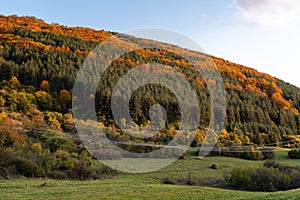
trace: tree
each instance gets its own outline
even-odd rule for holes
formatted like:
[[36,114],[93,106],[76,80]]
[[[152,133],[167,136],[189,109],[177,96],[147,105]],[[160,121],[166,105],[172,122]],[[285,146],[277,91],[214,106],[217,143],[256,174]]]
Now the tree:
[[49,93],[50,89],[50,86],[48,81],[47,80],[43,80],[41,84],[40,85],[40,89],[41,91],[45,91]]
[[291,106],[289,102],[283,98],[281,94],[277,92],[278,93],[274,93],[271,98],[279,108],[282,108],[287,110],[290,109]]
[[26,112],[30,103],[30,99],[28,99],[27,93],[23,92],[18,92],[17,97],[17,110],[19,110],[25,112]]
[[53,101],[53,97],[52,99],[51,95],[44,91],[37,91],[35,94],[38,108],[43,110],[47,110],[51,109]]
[[230,134],[225,130],[227,129],[222,129],[220,135],[219,139],[221,143],[225,143],[227,139],[228,141],[230,138]]
[[3,110],[0,114],[0,121],[1,123],[4,119],[5,121],[6,115],[6,114]]
[[0,107],[6,106],[5,105],[6,100],[4,99],[2,95],[0,95]]
[[72,98],[70,92],[64,89],[62,90],[61,90],[59,94],[58,101],[60,103],[62,112],[64,112],[64,113],[68,111],[66,110],[70,107]]
[[8,83],[10,83],[8,84],[12,87],[10,88],[18,88],[20,86],[20,82],[19,81],[15,76],[12,76]]

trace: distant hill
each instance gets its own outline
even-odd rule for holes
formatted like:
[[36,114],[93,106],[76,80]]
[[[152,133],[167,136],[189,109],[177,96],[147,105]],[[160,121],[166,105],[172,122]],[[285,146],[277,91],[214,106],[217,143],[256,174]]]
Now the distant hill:
[[[68,27],[56,24],[48,24],[41,20],[34,17],[0,16],[0,106],[5,113],[14,112],[26,114],[32,105],[44,113],[50,112],[66,114],[71,112],[71,97],[73,85],[78,69],[90,51],[103,41],[117,33],[100,30],[94,30],[89,28],[73,27]],[[247,145],[253,143],[259,145],[287,145],[294,146],[300,143],[300,120],[299,116],[300,104],[300,89],[279,79],[253,69],[218,58],[212,56],[223,78],[228,100],[228,105],[226,113],[226,124],[221,134],[219,144],[224,145]],[[148,60],[153,60],[164,65],[168,65],[182,73],[192,84],[202,102],[200,106],[201,114],[201,121],[194,145],[201,145],[210,117],[210,110],[209,106],[210,98],[204,81],[197,76],[197,70],[192,67],[184,60],[168,52],[157,49],[145,49],[122,57],[111,66],[120,70],[117,76],[111,76],[109,81],[99,86],[97,96],[97,111],[100,122],[106,127],[111,127],[114,131],[110,132],[112,138],[118,138],[120,134],[113,120],[110,108],[111,91],[104,88],[112,88],[120,76],[133,67]],[[132,118],[139,124],[147,124],[149,119],[148,108],[158,101],[165,106],[169,117],[165,132],[158,137],[151,138],[148,142],[159,143],[165,143],[176,134],[179,116],[174,114],[180,111],[176,98],[168,91],[150,85],[137,91],[132,101]],[[65,124],[62,119],[57,121],[56,129],[65,132],[74,131],[74,127]],[[201,57],[203,54],[175,47],[188,55]],[[151,92],[162,94],[160,99],[151,98]],[[151,90],[149,94],[142,94],[147,89]],[[168,47],[167,43],[160,45]]]

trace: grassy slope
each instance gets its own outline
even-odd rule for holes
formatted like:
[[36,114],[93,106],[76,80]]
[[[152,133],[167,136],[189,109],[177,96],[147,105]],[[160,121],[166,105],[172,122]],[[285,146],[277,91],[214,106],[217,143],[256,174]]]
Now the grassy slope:
[[46,188],[38,186],[46,181],[42,180],[14,180],[0,183],[1,191],[1,199],[300,199],[300,190],[294,190],[285,192],[269,193],[254,193],[237,191],[233,191],[202,187],[192,187],[168,185],[162,185],[156,182],[151,181],[136,177],[134,178],[120,177],[114,180],[98,181],[87,181],[83,182],[77,181],[60,181],[48,180]]
[[[185,177],[190,173],[194,176],[206,178],[220,176],[225,172],[236,166],[257,166],[263,163],[260,161],[249,161],[233,158],[215,157],[211,157],[199,160],[194,157],[186,160],[179,160],[168,167],[155,172],[144,174],[123,174],[113,179],[102,181],[65,181],[37,179],[29,180],[0,180],[0,199],[125,199],[214,199],[300,199],[300,189],[282,192],[271,193],[251,192],[235,191],[220,189],[204,187],[178,186],[161,184],[157,179],[163,177],[170,177],[174,178]],[[300,160],[289,161],[286,156],[288,151],[277,151],[277,155],[276,160],[280,162],[286,162],[293,164],[300,165]],[[213,163],[217,163],[221,166],[220,170],[213,170],[208,167]],[[39,186],[46,182],[47,186],[43,187]]]

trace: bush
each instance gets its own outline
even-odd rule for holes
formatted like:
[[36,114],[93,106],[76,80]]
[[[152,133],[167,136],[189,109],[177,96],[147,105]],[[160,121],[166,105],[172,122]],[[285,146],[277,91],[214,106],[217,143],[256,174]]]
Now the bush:
[[255,151],[251,152],[248,152],[244,153],[241,157],[248,160],[263,160],[263,153],[260,151]]
[[231,171],[229,177],[229,184],[235,189],[251,191],[260,191],[269,192],[299,188],[300,186],[300,167],[294,167],[277,163],[272,161],[265,162],[263,167],[252,168],[242,167],[236,168]]
[[[84,148],[72,142],[71,138],[64,138],[55,133],[50,133],[41,137],[45,140],[43,141],[38,139],[33,141],[26,146],[22,146],[22,148],[0,148],[0,178],[6,178],[8,179],[22,176],[23,177],[31,178],[36,177],[48,177],[58,179],[78,179],[82,180],[87,179],[101,179],[113,176],[117,174],[117,172],[99,165],[95,166],[93,164],[93,158]],[[121,159],[119,152],[105,150],[102,153],[106,159]],[[66,147],[63,149],[68,149],[69,151],[58,148],[60,147]],[[51,152],[50,147],[53,147]]]
[[292,149],[294,150],[290,150],[288,153],[288,157],[294,159],[300,159],[300,149]]
[[126,151],[136,153],[149,153],[159,149],[160,148],[150,146],[146,146],[130,144],[119,144],[118,147],[119,147]]
[[59,150],[54,153],[55,168],[57,169],[64,170],[68,170],[73,168],[74,166],[74,160],[68,152],[61,150]]
[[16,153],[11,150],[6,149],[4,150],[0,150],[0,176],[10,178],[8,177],[21,176],[19,175],[24,176],[30,178],[42,176],[46,175],[45,174],[44,170],[40,169],[38,165],[32,160],[28,159],[24,157],[21,157],[22,155]]
[[0,176],[1,180],[3,178],[9,179],[13,177],[13,176],[17,174],[15,167],[16,166],[8,166],[6,167],[0,166]]
[[252,149],[249,147],[244,147],[240,146],[242,147],[214,147],[214,148],[209,154],[209,156],[218,156],[233,157],[245,159],[250,160],[265,160],[274,158],[275,156],[273,149]]
[[13,151],[7,150],[0,150],[0,166],[6,167],[9,166],[9,165],[12,161],[15,156],[15,152],[14,154]]
[[55,171],[51,171],[48,175],[50,178],[64,180],[68,178],[67,174],[66,173],[62,171],[54,170]]
[[75,145],[72,140],[68,139],[70,138],[58,137],[54,137],[46,141],[46,148],[49,148],[51,152],[55,152],[59,149],[64,150],[70,152],[75,150]]
[[229,181],[231,186],[235,189],[237,189],[249,191],[265,191],[263,192],[272,191],[276,191],[277,189],[274,183],[275,174],[277,174],[278,170],[273,169],[275,168],[252,168],[241,167],[233,169],[230,173],[230,179]]
[[191,173],[189,173],[187,179],[186,178],[186,183],[184,184],[192,186],[196,185],[197,179],[197,178],[192,176]]
[[234,188],[235,189],[247,190],[249,188],[246,186],[250,185],[251,181],[251,173],[255,170],[252,168],[246,168],[238,167],[240,168],[235,168],[231,171],[229,176],[230,176],[229,182]]
[[18,174],[22,175],[28,178],[38,177],[42,173],[37,164],[31,161],[24,158],[15,158],[11,163],[11,165],[15,166],[15,168]]
[[169,178],[164,178],[161,180],[163,182],[161,183],[168,184],[174,185],[175,183],[175,181]]
[[263,148],[259,150],[261,151],[263,155],[263,159],[266,160],[275,158],[275,154],[273,149],[267,148]]
[[70,174],[70,178],[73,179],[79,180],[96,179],[100,178],[100,177],[95,171],[95,170],[90,167],[85,166],[83,163],[79,163],[81,164],[76,165],[72,170]]
[[190,172],[187,176],[187,177],[178,178],[178,179],[168,177],[164,178],[161,178],[160,181],[165,184],[185,185],[194,186],[206,186],[211,187],[224,188],[226,183],[225,179],[221,177],[213,177],[208,179],[204,178],[196,177],[191,175],[191,173]]
[[211,169],[219,169],[220,168],[219,164],[215,163],[214,162],[211,166]]

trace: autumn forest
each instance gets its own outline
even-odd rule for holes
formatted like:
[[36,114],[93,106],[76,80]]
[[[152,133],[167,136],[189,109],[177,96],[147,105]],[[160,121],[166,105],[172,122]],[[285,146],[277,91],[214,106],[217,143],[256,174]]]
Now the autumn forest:
[[[28,177],[76,178],[81,179],[115,176],[117,172],[104,166],[94,165],[93,156],[85,149],[77,135],[72,116],[72,100],[73,86],[76,75],[85,58],[98,44],[118,33],[77,27],[68,27],[57,24],[48,24],[41,20],[34,17],[0,16],[0,170],[0,177],[9,177],[18,174]],[[219,114],[226,116],[225,125],[222,130],[217,145],[221,147],[239,146],[250,147],[300,147],[300,89],[288,83],[258,71],[217,57],[211,56],[223,78],[227,99],[226,113]],[[167,144],[178,132],[180,113],[177,99],[169,90],[150,84],[140,88],[134,94],[131,100],[131,117],[138,124],[143,126],[151,123],[148,111],[150,107],[158,102],[166,108],[168,119],[160,133],[150,138],[144,139],[137,139],[122,132],[114,120],[110,107],[111,91],[121,76],[134,67],[142,63],[154,61],[178,70],[192,85],[201,101],[199,105],[201,119],[192,147],[200,147],[205,138],[211,113],[209,92],[204,79],[197,75],[197,71],[184,59],[172,53],[159,49],[145,49],[126,54],[114,61],[105,74],[108,78],[99,83],[95,98],[97,115],[99,124],[111,140],[118,141],[134,141],[158,145]],[[174,46],[171,47],[191,56],[201,57],[203,54]],[[149,151],[149,149],[137,149],[131,146],[121,144],[122,148],[138,152],[143,151]],[[107,159],[119,157],[112,153]],[[163,47],[169,47],[169,44],[159,44]],[[152,42],[142,38],[145,43]],[[156,96],[152,94],[161,94]]]

